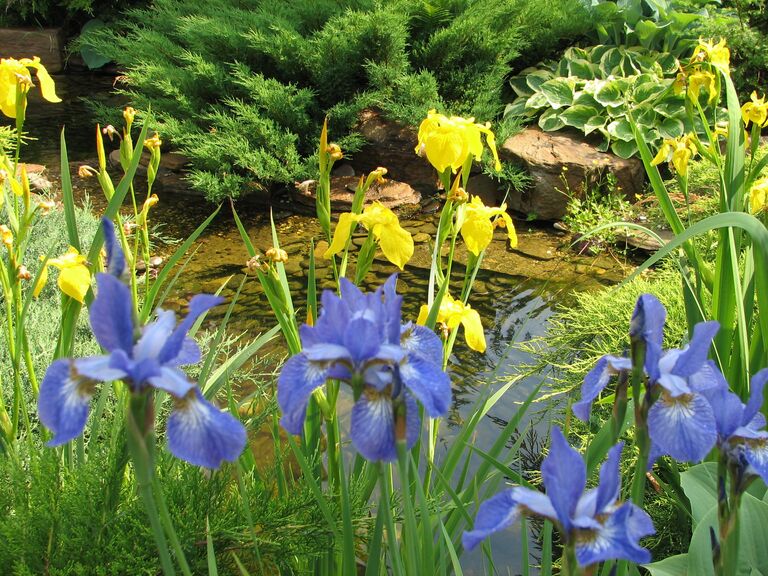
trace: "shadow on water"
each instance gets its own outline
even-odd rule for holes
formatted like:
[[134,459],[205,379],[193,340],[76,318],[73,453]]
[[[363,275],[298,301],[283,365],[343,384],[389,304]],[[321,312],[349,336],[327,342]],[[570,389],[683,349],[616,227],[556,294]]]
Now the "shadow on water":
[[[479,399],[493,392],[518,374],[517,368],[532,359],[513,344],[545,334],[547,321],[557,306],[566,303],[574,290],[588,290],[615,283],[623,277],[622,264],[608,257],[581,257],[560,249],[563,239],[548,231],[518,221],[519,247],[509,249],[503,231],[499,229],[485,256],[470,301],[483,320],[488,347],[485,355],[467,349],[460,334],[449,365],[454,388],[454,401],[449,418],[442,425],[441,446],[445,451]],[[107,92],[112,79],[68,77],[55,78],[64,103],[57,106],[44,106],[33,101],[30,105],[28,130],[37,137],[24,150],[25,159],[47,165],[55,181],[58,169],[60,125],[66,122],[69,153],[72,160],[93,162],[93,126],[85,104],[76,97]],[[224,207],[195,245],[175,291],[164,305],[181,309],[195,292],[214,292],[227,282],[221,294],[231,300],[246,272],[247,254],[228,208]],[[306,288],[309,251],[322,235],[314,218],[294,214],[289,202],[275,206],[276,225],[281,244],[290,257],[287,269],[299,319],[306,317],[305,302],[301,300]],[[210,213],[213,208],[197,197],[163,192],[162,181],[155,185],[161,200],[150,216],[166,236],[185,239]],[[480,424],[472,445],[487,450],[530,393],[546,374],[519,378]],[[230,330],[252,338],[274,325],[274,318],[256,277],[247,278],[230,322]],[[417,242],[414,257],[399,275],[398,291],[404,294],[403,319],[415,321],[420,305],[426,301],[430,253],[428,241]],[[496,568],[506,575],[508,566],[512,574],[520,566],[520,526],[493,539]],[[238,205],[238,209],[254,245],[263,252],[272,245],[269,216],[265,211]],[[73,184],[78,198],[91,197],[94,212],[101,213],[105,204],[94,180],[80,180],[74,169]],[[403,225],[418,238],[434,234],[437,215],[421,214],[404,218]],[[395,269],[379,259],[366,279],[365,289],[371,290],[380,285]],[[322,247],[316,247],[318,289],[333,287],[328,262],[321,257]],[[465,574],[483,574],[483,558],[479,550],[464,557]],[[466,254],[459,250],[453,287],[460,286]],[[522,427],[530,426],[546,435],[547,422],[537,425],[533,412],[523,420]],[[270,349],[278,358],[286,352],[277,338]],[[175,247],[159,245],[158,254],[166,257]],[[354,237],[353,242],[359,247],[363,237]],[[537,407],[532,411],[541,413],[544,407]]]

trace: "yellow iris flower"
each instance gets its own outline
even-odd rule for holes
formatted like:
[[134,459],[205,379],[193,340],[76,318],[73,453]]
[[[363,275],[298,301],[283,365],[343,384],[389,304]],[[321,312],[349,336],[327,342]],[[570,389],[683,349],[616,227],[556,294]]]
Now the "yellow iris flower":
[[[463,326],[465,339],[470,348],[481,353],[486,351],[486,342],[480,317],[478,312],[460,300],[456,300],[446,293],[441,302],[436,322],[445,324],[451,330],[455,330],[459,325]],[[430,310],[427,305],[422,305],[417,321],[418,324],[425,325]]]
[[478,256],[490,243],[493,237],[494,227],[506,227],[511,247],[517,247],[517,238],[513,222],[506,210],[506,202],[499,207],[486,207],[478,196],[473,196],[470,202],[459,206],[457,216],[457,225],[469,251]]
[[692,62],[702,62],[707,61],[720,70],[725,74],[729,74],[729,70],[730,52],[726,45],[726,41],[723,37],[716,45],[713,40],[706,41],[699,37],[699,43],[695,50],[692,58]]
[[495,142],[495,137],[490,128],[490,123],[480,124],[474,122],[474,118],[448,117],[438,113],[434,110],[430,110],[427,117],[420,125],[418,135],[418,143],[415,150],[417,154],[425,153],[430,163],[442,174],[449,166],[454,173],[462,167],[470,154],[479,161],[483,152],[483,143],[481,135],[485,134],[486,142],[494,157],[496,171],[501,169]]
[[688,164],[691,158],[698,153],[695,143],[695,136],[692,134],[688,134],[681,137],[673,139],[665,139],[661,148],[650,164],[657,165],[665,161],[670,161],[679,175],[685,177],[687,174]]
[[24,58],[17,60],[13,58],[0,59],[0,111],[9,118],[16,118],[16,95],[17,85],[21,84],[24,91],[33,85],[29,68],[35,69],[43,98],[50,102],[62,102],[55,92],[55,84],[38,57],[32,59]]
[[768,178],[760,178],[754,182],[750,190],[749,200],[750,204],[750,211],[754,214],[766,210],[768,207]]
[[48,280],[48,267],[53,266],[59,269],[58,286],[63,293],[82,303],[91,283],[91,276],[84,257],[73,247],[69,247],[68,251],[62,256],[48,260],[33,291],[33,296],[38,297]]
[[711,103],[717,99],[718,94],[715,76],[709,72],[698,70],[687,77],[688,95],[694,100],[698,100],[702,88],[709,92],[708,102]]
[[751,101],[744,104],[741,109],[741,114],[746,128],[751,121],[761,127],[768,125],[768,104],[765,100],[765,97],[759,98],[758,99],[756,91],[753,91],[751,95]]
[[385,257],[402,270],[404,266],[412,256],[414,251],[414,243],[410,233],[402,228],[396,215],[388,208],[379,202],[374,202],[373,204],[366,206],[361,214],[345,213],[341,214],[333,235],[331,244],[324,254],[324,258],[328,258],[343,251],[352,232],[353,223],[361,223],[373,236],[378,243]]

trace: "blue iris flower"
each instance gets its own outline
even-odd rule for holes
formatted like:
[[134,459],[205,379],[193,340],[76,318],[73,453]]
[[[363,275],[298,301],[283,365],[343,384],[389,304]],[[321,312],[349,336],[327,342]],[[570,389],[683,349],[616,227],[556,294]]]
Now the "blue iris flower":
[[[300,330],[303,351],[288,359],[279,376],[277,395],[282,414],[281,424],[291,434],[301,434],[311,393],[330,379],[340,380],[351,386],[355,400],[351,416],[351,439],[358,452],[368,460],[393,460],[397,457],[396,440],[403,439],[411,448],[419,436],[420,420],[416,399],[430,417],[446,415],[451,403],[451,382],[442,368],[442,345],[435,333],[425,327],[401,322],[402,297],[396,294],[396,274],[392,276],[373,293],[364,293],[343,277],[340,282],[341,298],[328,289],[322,293],[322,311],[314,326],[303,325]],[[396,419],[404,412],[403,428],[396,426]]]
[[[197,344],[186,335],[198,317],[223,301],[218,297],[202,294],[191,298],[188,315],[177,325],[174,312],[157,309],[155,321],[142,327],[134,325],[130,289],[112,274],[97,274],[98,293],[90,308],[89,315],[93,335],[108,354],[90,357],[57,359],[50,365],[41,384],[38,404],[40,421],[55,434],[48,446],[62,445],[82,433],[87,420],[90,402],[97,382],[124,380],[133,394],[142,394],[154,388],[166,391],[174,398],[174,407],[167,424],[168,449],[176,456],[193,464],[216,469],[223,460],[235,461],[246,444],[246,432],[241,423],[229,414],[219,410],[205,399],[196,384],[190,382],[180,366],[200,362],[201,354]],[[107,268],[120,275],[125,258],[114,241],[114,231],[110,221],[104,220],[109,261]]]
[[623,559],[638,563],[650,562],[650,553],[638,543],[640,539],[655,532],[651,519],[643,510],[630,502],[619,502],[620,487],[619,464],[623,444],[618,444],[610,450],[606,461],[601,467],[598,487],[586,491],[586,467],[580,454],[568,444],[559,427],[552,428],[550,453],[542,464],[541,472],[546,494],[523,487],[515,487],[501,492],[480,505],[473,530],[463,533],[463,546],[470,551],[486,537],[515,523],[523,514],[547,518],[556,524],[566,545],[573,545],[578,563],[583,567],[611,559]]
[[[648,378],[648,401],[652,401],[647,416],[648,433],[651,439],[650,466],[659,455],[667,454],[679,460],[694,462],[701,461],[713,447],[717,439],[714,410],[702,393],[728,385],[716,365],[707,358],[712,341],[720,325],[713,321],[697,323],[690,342],[684,349],[662,350],[663,328],[666,312],[662,304],[652,295],[646,294],[639,298],[630,326],[630,336],[643,340],[645,351],[644,370]],[[588,420],[592,404],[608,383],[612,375],[631,370],[631,361],[627,358],[606,355],[600,359],[594,369],[586,375],[581,391],[581,400],[573,405],[574,415],[583,420]]]
[[720,387],[708,390],[704,393],[714,408],[717,425],[718,446],[729,461],[736,466],[740,477],[745,483],[758,475],[768,484],[768,431],[764,430],[767,421],[760,411],[763,401],[763,391],[768,378],[768,369],[763,369],[752,377],[750,397],[746,406],[738,396],[726,387]]

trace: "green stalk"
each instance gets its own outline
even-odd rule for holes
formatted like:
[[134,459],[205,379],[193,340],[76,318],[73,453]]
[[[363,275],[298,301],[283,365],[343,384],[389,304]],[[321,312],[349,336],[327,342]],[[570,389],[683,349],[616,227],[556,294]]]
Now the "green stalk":
[[153,410],[152,399],[148,394],[131,396],[127,420],[128,440],[128,446],[134,465],[137,487],[145,506],[151,529],[158,551],[164,576],[174,576],[175,572],[156,504],[153,487],[154,467],[154,434],[152,430],[152,418],[148,418],[148,411]]
[[385,464],[379,463],[379,481],[382,494],[382,504],[379,512],[384,514],[384,524],[387,534],[387,539],[389,554],[393,576],[404,576],[407,574],[404,570],[397,541],[397,533],[392,514],[392,487],[391,470]]

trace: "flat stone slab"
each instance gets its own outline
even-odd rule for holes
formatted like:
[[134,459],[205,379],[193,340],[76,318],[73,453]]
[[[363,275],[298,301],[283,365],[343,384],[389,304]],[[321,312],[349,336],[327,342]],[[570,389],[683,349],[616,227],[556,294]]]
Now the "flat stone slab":
[[23,28],[0,28],[0,45],[2,49],[2,58],[32,58],[39,55],[42,63],[50,74],[56,74],[62,72],[64,65],[62,49],[64,45],[64,36],[61,28],[45,29]]
[[[391,209],[406,205],[416,205],[421,201],[421,194],[408,184],[389,179],[385,179],[383,183],[373,183],[367,192],[364,203],[369,204],[376,201]],[[350,212],[355,190],[359,182],[359,178],[355,176],[340,176],[331,178],[331,208],[333,212]],[[296,202],[298,210],[299,206],[314,210],[316,205],[316,180],[308,180],[297,184],[293,191],[293,198]]]

